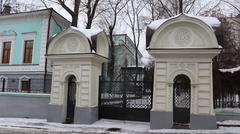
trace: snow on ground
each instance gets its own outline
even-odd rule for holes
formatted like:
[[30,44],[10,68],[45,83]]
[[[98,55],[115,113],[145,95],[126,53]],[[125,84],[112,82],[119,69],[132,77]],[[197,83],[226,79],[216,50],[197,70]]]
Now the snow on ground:
[[239,113],[240,115],[240,108],[217,108],[213,110],[217,113]]
[[230,127],[226,128],[222,127],[216,130],[192,130],[176,129],[170,129],[154,130],[149,130],[149,132],[158,134],[160,133],[164,134],[164,133],[179,134],[177,133],[186,134],[239,134],[240,128]]
[[[213,130],[195,130],[173,129],[150,130],[149,123],[143,122],[123,121],[102,119],[90,125],[69,124],[53,123],[48,122],[44,119],[36,119],[16,118],[0,118],[0,134],[2,134],[1,130],[7,129],[10,131],[19,132],[16,130],[28,132],[34,133],[37,132],[40,134],[44,134],[42,133],[48,131],[46,132],[56,133],[60,132],[73,133],[75,134],[80,133],[108,134],[142,134],[162,134],[169,133],[173,134],[178,133],[184,133],[191,134],[195,133],[200,134],[238,134],[240,131],[240,127],[220,127],[219,129]],[[240,125],[240,121],[226,121],[222,122],[217,122],[220,124],[229,124]],[[106,130],[109,128],[121,128],[121,132],[110,132]]]
[[29,129],[40,129],[48,131],[57,132],[75,132],[102,133],[106,133],[108,128],[122,128],[121,133],[135,133],[146,132],[149,128],[149,123],[137,122],[126,121],[106,120],[102,119],[102,120],[97,121],[91,125],[70,124],[66,124],[58,123],[48,122],[44,119],[35,119],[17,118],[0,118],[0,128],[10,128]]
[[217,124],[222,125],[234,125],[232,126],[236,125],[240,125],[240,121],[238,120],[225,120],[227,121],[217,122]]

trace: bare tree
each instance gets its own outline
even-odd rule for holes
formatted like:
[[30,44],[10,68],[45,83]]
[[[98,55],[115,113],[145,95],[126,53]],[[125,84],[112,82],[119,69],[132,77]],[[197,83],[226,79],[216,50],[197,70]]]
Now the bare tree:
[[30,11],[34,10],[39,9],[43,6],[35,0],[27,1],[26,3],[26,1],[10,0],[0,0],[0,15],[3,12],[4,8],[4,6],[9,6],[11,10],[10,9],[10,13],[17,13],[26,11]]
[[81,0],[74,0],[74,9],[73,10],[68,7],[65,2],[67,1],[65,0],[57,0],[57,2],[55,3],[57,3],[63,7],[71,16],[72,17],[72,21],[71,25],[77,27],[78,23],[79,8],[80,6]]
[[79,12],[79,8],[80,6],[81,0],[74,0],[73,4],[73,9],[72,10],[70,6],[72,6],[72,5],[69,5],[69,0],[41,0],[41,2],[46,6],[44,7],[48,8],[48,5],[53,4],[57,4],[59,5],[70,14],[72,18],[71,25],[77,27],[78,23]]
[[180,13],[187,13],[191,12],[194,7],[195,3],[196,5],[196,0],[145,0],[146,6],[147,4],[146,8],[152,15],[151,19],[154,20],[162,18],[170,17],[176,15]]
[[93,21],[96,17],[95,17],[97,12],[98,15],[100,13],[97,10],[97,8],[100,2],[104,0],[102,0],[68,0],[41,0],[44,5],[50,5],[46,3],[48,2],[52,3],[57,4],[61,6],[71,15],[72,19],[72,26],[78,27],[78,22],[79,14],[82,13],[86,15],[87,16],[86,29],[90,29],[92,25]]
[[138,48],[140,43],[140,39],[142,28],[142,26],[140,29],[140,21],[141,13],[145,6],[145,3],[142,1],[134,0],[130,0],[126,7],[126,10],[127,20],[125,20],[126,24],[130,27],[133,38],[133,42],[135,46],[135,59],[136,67],[138,67],[139,60],[138,57]]
[[98,14],[100,12],[97,11],[97,10],[98,6],[101,1],[102,0],[83,0],[81,4],[81,5],[82,10],[79,11],[82,12],[86,14],[87,16],[86,29],[90,29],[92,25],[93,21],[96,17],[95,16],[96,12],[97,12],[99,12],[97,13]]
[[[237,10],[238,14],[240,13],[240,7],[239,8],[238,6],[240,6],[240,5],[239,3],[233,3],[230,2],[225,0],[221,0],[221,2],[229,4],[231,6],[236,10]],[[238,5],[237,7],[237,5],[235,4],[239,4]]]
[[108,66],[109,68],[110,77],[111,76],[113,76],[114,68],[114,47],[113,34],[117,24],[118,18],[121,12],[124,8],[128,2],[126,1],[128,0],[106,0],[104,4],[102,5],[107,5],[109,6],[102,8],[104,9],[104,13],[100,15],[101,19],[99,22],[99,26],[104,29],[106,29],[109,34],[109,36],[111,47],[110,57],[111,61]]

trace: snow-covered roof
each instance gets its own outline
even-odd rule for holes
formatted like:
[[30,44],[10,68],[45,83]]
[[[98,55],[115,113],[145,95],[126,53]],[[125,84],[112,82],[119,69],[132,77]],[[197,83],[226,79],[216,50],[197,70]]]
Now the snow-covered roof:
[[[49,44],[48,54],[54,54],[73,53],[95,53],[102,56],[107,58],[108,57],[109,49],[109,43],[107,37],[107,36],[103,30],[94,28],[90,29],[84,29],[71,26],[63,31],[52,37]],[[68,34],[72,34],[71,37],[64,35],[70,35]]]
[[240,71],[240,66],[236,67],[227,69],[219,69],[220,73],[221,72],[227,73],[226,72],[234,73],[238,71]]
[[90,39],[91,42],[91,37],[98,34],[99,33],[103,31],[102,29],[97,28],[85,29],[72,26],[71,27],[71,28],[79,31],[85,35],[88,39]]
[[[184,15],[187,15],[185,16],[196,18],[201,20],[207,24],[212,27],[219,27],[221,23],[218,19],[219,18],[213,17],[211,17],[197,16],[189,14],[185,14],[185,12]],[[183,14],[181,14],[165,19],[161,19],[151,22],[148,27],[154,30],[155,30],[159,27],[165,22],[168,20],[175,18],[176,18],[181,15]]]

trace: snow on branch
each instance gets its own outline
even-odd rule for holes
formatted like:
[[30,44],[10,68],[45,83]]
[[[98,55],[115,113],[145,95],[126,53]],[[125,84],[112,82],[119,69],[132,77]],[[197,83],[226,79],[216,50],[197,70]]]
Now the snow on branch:
[[238,71],[240,71],[240,66],[238,66],[238,67],[226,69],[219,69],[219,71],[224,73],[229,72],[233,74],[234,73]]

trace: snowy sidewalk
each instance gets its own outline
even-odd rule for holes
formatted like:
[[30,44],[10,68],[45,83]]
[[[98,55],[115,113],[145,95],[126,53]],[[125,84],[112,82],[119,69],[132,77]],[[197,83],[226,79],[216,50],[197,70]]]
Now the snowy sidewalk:
[[[215,130],[190,130],[172,129],[150,130],[149,127],[149,123],[139,122],[125,121],[109,120],[103,119],[96,122],[91,125],[68,124],[54,123],[47,122],[46,120],[42,119],[35,119],[15,118],[0,118],[0,134],[166,134],[164,133],[171,134],[179,133],[184,134],[184,133],[193,134],[239,134],[240,132],[240,127],[220,127],[219,129]],[[221,123],[224,124],[226,123],[229,124],[233,123],[236,124],[240,124],[240,121],[226,121]],[[120,128],[120,130],[116,132],[111,131],[107,130],[110,128]]]
[[[112,134],[110,133],[117,134],[135,134],[146,133],[149,129],[149,123],[137,122],[125,121],[107,120],[103,119],[96,122],[91,125],[68,124],[54,123],[48,122],[44,119],[37,119],[15,118],[0,118],[0,134],[17,134],[17,132],[21,133],[22,134],[28,133],[41,134],[59,134],[57,133],[63,134],[67,133],[78,134]],[[110,128],[120,128],[120,131],[116,132],[110,131],[107,130]]]

